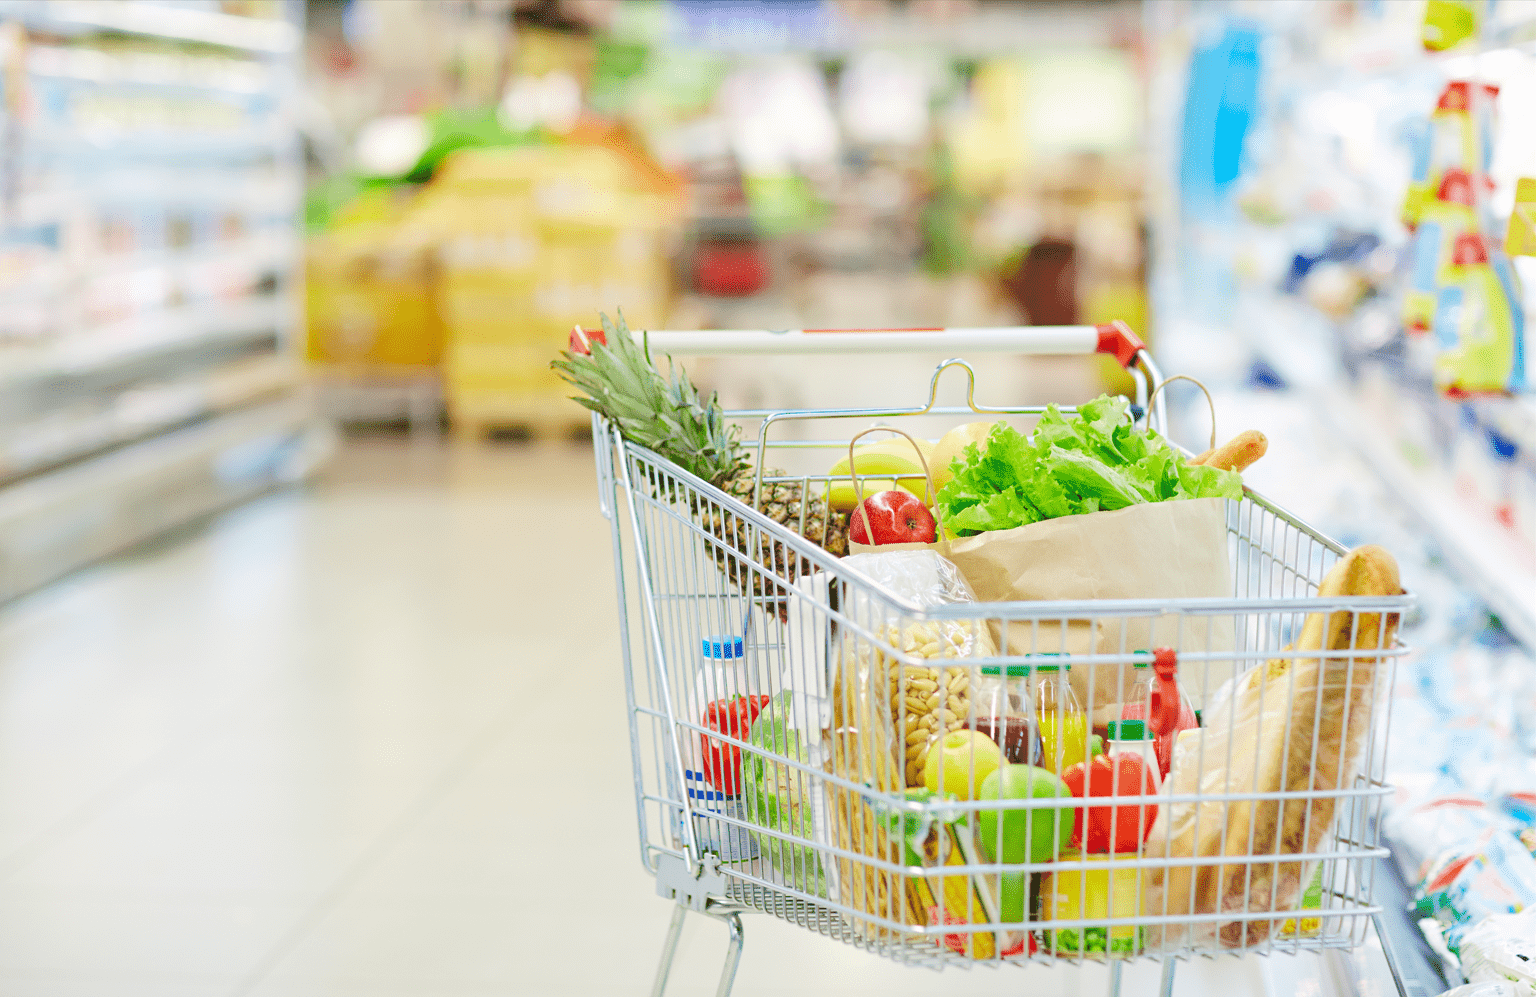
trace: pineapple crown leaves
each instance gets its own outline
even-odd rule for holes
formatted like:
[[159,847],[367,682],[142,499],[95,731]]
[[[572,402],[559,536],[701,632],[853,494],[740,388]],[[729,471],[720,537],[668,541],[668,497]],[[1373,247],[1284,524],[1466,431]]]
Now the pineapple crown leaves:
[[606,344],[594,338],[589,342],[590,354],[564,350],[550,366],[586,396],[572,396],[576,402],[614,422],[624,436],[677,463],[695,475],[718,485],[748,465],[739,445],[739,427],[726,422],[716,393],[703,400],[683,369],[668,357],[668,376],[663,376],[651,359],[647,342],[636,342],[620,311],[616,323],[601,315]]

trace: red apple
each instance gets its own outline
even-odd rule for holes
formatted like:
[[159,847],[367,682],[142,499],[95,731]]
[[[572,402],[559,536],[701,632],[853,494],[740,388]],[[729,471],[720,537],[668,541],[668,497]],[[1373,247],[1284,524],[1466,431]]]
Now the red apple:
[[[879,545],[910,542],[931,543],[936,542],[936,528],[933,516],[918,497],[907,491],[896,489],[879,492],[865,499],[863,503],[850,514],[850,538],[853,542],[868,545]],[[868,539],[871,532],[874,539]]]

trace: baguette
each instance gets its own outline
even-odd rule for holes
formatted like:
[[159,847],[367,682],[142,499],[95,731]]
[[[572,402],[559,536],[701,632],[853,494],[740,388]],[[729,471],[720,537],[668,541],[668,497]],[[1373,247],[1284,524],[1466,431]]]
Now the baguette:
[[[1392,646],[1398,614],[1338,612],[1309,614],[1295,645],[1296,658],[1275,659],[1240,678],[1230,699],[1213,710],[1203,730],[1187,732],[1177,743],[1171,776],[1173,792],[1207,795],[1247,792],[1304,791],[1337,792],[1355,779],[1371,727],[1376,694],[1376,655],[1323,658],[1311,656],[1321,651],[1371,651]],[[1250,856],[1281,856],[1317,852],[1332,829],[1338,797],[1178,804],[1162,808],[1147,843],[1147,854],[1175,857],[1231,856],[1245,861],[1217,866],[1174,866],[1150,871],[1147,913],[1258,915],[1295,908],[1315,861],[1250,861]],[[1320,587],[1319,597],[1400,594],[1396,561],[1381,547],[1367,546],[1353,551],[1332,568]],[[1190,942],[1238,948],[1262,944],[1275,928],[1274,920],[1238,920],[1174,927],[1151,933],[1164,952]]]
[[1267,451],[1267,438],[1258,430],[1247,430],[1221,446],[1198,455],[1186,462],[1191,465],[1205,465],[1233,471],[1241,472],[1261,458]]

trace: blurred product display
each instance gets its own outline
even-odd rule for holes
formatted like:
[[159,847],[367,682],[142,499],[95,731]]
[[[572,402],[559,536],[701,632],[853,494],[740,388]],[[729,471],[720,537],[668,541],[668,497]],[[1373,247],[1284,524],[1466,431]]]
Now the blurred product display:
[[[1536,274],[1516,200],[1536,171],[1536,151],[1526,126],[1536,108],[1536,8],[1524,3],[1318,4],[1285,8],[1164,8],[1148,5],[1149,43],[1157,53],[1152,104],[1183,106],[1183,117],[1165,116],[1148,199],[1155,204],[1153,298],[1167,363],[1215,387],[1220,419],[1265,426],[1277,453],[1309,455],[1288,470],[1272,459],[1263,475],[1304,475],[1316,486],[1297,512],[1347,543],[1380,542],[1396,552],[1420,605],[1403,634],[1418,650],[1397,671],[1387,779],[1397,787],[1380,819],[1393,855],[1403,901],[1384,916],[1405,974],[1427,993],[1496,978],[1474,974],[1463,942],[1481,921],[1536,903],[1530,776],[1536,755],[1518,716],[1531,711],[1536,641],[1536,420],[1525,326]],[[1185,409],[1191,436],[1204,431],[1204,400]]]
[[245,3],[236,14],[212,5],[184,12],[148,3],[82,4],[11,2],[0,5],[4,107],[0,155],[0,602],[94,559],[302,474],[322,436],[299,392],[302,372],[291,347],[297,320],[295,220],[303,183],[293,116],[298,31],[281,4]]
[[[978,861],[961,816],[914,828],[949,765],[968,769],[976,799],[1123,796],[1065,821],[1029,807],[1030,860],[1075,862],[1048,871],[947,874],[908,896],[908,921],[851,901],[853,837],[822,854],[807,846],[861,790],[844,772],[832,797],[806,788],[840,752],[811,670],[769,698],[751,683],[776,625],[813,645],[829,681],[849,604],[774,541],[767,522],[839,559],[852,543],[913,540],[953,555],[949,541],[1182,497],[1209,500],[1217,555],[1254,557],[1289,599],[1323,591],[1327,540],[1389,549],[1402,576],[1372,605],[1392,720],[1350,735],[1374,761],[1336,789],[1360,823],[1287,830],[1285,820],[1254,820],[1244,859],[1268,865],[1261,835],[1290,836],[1289,892],[1221,945],[1306,959],[1176,960],[1181,974],[1227,993],[1536,995],[1536,318],[1536,0],[1037,0],[0,0],[0,604],[236,503],[310,479],[337,446],[336,428],[411,431],[399,461],[346,487],[481,485],[474,462],[493,453],[526,510],[591,498],[566,445],[596,433],[605,516],[619,493],[610,458],[630,445],[629,513],[686,523],[662,541],[614,533],[624,606],[626,542],[659,563],[673,543],[724,587],[667,594],[676,623],[731,587],[773,609],[757,632],[701,617],[684,645],[706,681],[671,685],[698,700],[670,780],[641,807],[729,865],[759,870],[740,901],[879,951],[886,932],[918,927],[925,959],[1050,961],[1032,974],[1104,972],[1112,993],[1149,991],[1167,917],[1109,929],[1088,923],[1152,912],[1139,871],[1089,862],[1144,858],[1147,878],[1216,876],[1200,931],[1235,913],[1209,849],[1183,868],[1144,854],[1155,817],[1188,805],[1175,760],[1237,702],[1247,672],[1206,691],[1217,642],[1136,675],[1131,698],[1094,701],[1080,651],[1010,652],[1005,625],[965,650],[905,632],[917,655],[1065,659],[977,670],[935,661],[906,707],[907,871],[883,858],[880,877]],[[1074,356],[993,353],[938,382],[935,354],[868,351],[869,341],[951,342],[953,332],[1086,343]],[[855,377],[842,357],[726,347],[668,368],[646,332],[736,329],[773,344],[860,340]],[[1261,646],[1331,661],[1345,644],[1302,645],[1304,629],[1349,614],[1310,603],[1228,636],[1254,666]],[[451,503],[374,510],[356,497],[357,534],[387,550]],[[528,537],[527,559],[594,562],[589,526]],[[630,728],[580,739],[611,762],[667,711],[635,706]],[[1290,756],[1248,814],[1295,795]],[[456,571],[425,545],[389,571]],[[755,518],[682,479],[660,486],[678,466],[755,510]],[[1156,367],[1090,351],[1137,353],[1115,322],[1141,336]],[[1175,375],[1157,400],[1126,401],[1158,369]],[[847,442],[900,417],[915,435]],[[400,644],[440,653],[430,622]],[[1263,538],[1239,521],[1256,507],[1275,519]],[[1112,544],[1118,581],[1142,544]],[[1028,931],[1029,910],[1081,926]],[[720,869],[689,868],[681,899]],[[731,409],[750,410],[760,429],[726,425]],[[510,436],[540,444],[491,452],[488,440]],[[573,664],[597,668],[583,633]],[[752,466],[772,444],[783,467]],[[810,632],[811,594],[828,630]],[[1017,405],[1072,405],[1042,417]],[[938,702],[970,685],[957,711]]]
[[[1124,319],[1146,330],[1141,101],[1135,78],[1139,12],[1133,4],[1092,5],[1071,12],[1029,5],[761,3],[746,17],[736,4],[639,1],[623,3],[311,4],[309,72],[335,151],[310,164],[310,356],[331,411],[341,415],[373,385],[376,398],[441,397],[453,421],[472,436],[487,426],[558,435],[581,424],[536,360],[561,347],[572,324],[595,327],[597,312],[623,313],[635,328],[996,326]],[[746,372],[704,364],[700,381],[777,406],[841,390],[769,362]],[[1102,378],[1123,388],[1125,374],[1082,358],[1062,399]],[[1091,91],[1092,111],[1067,120],[1054,109]],[[387,403],[357,408],[357,419],[374,419]],[[901,369],[917,383],[926,371],[916,362]]]

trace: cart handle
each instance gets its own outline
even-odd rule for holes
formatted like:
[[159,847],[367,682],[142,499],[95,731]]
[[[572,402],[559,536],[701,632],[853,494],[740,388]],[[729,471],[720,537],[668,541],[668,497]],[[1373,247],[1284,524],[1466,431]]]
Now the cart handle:
[[645,344],[663,353],[690,356],[832,354],[891,353],[945,351],[955,348],[976,352],[1002,352],[1026,355],[1109,355],[1136,377],[1136,405],[1146,413],[1149,426],[1166,427],[1166,415],[1161,400],[1148,396],[1147,378],[1154,386],[1165,380],[1142,339],[1122,320],[1097,325],[886,329],[841,329],[645,331]]
[[1113,356],[1123,367],[1130,368],[1140,353],[1146,353],[1145,343],[1122,320],[1099,325],[882,329],[830,329],[647,331],[648,344],[664,353],[699,356],[793,354],[845,354],[938,351],[1002,352],[1037,355],[1074,355],[1099,353]]

